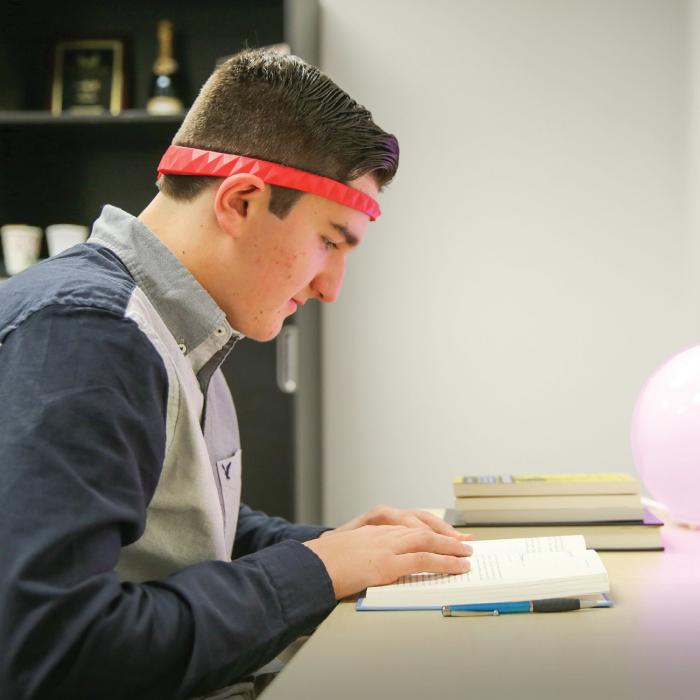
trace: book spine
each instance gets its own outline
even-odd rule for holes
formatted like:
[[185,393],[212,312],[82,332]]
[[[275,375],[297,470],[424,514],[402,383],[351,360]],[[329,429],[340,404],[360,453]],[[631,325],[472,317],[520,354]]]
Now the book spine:
[[467,481],[453,482],[454,495],[458,497],[531,496],[541,495],[545,496],[568,495],[637,495],[640,491],[638,482],[634,480],[628,481],[587,481],[583,482],[571,481],[546,481],[527,481],[519,482],[513,481],[471,482]]

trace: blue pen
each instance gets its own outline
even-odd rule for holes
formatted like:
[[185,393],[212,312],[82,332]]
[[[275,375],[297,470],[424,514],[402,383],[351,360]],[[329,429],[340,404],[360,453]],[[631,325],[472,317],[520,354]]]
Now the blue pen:
[[599,601],[577,599],[573,598],[556,598],[542,600],[462,605],[442,606],[442,616],[448,617],[496,616],[501,614],[543,612],[563,612],[596,607],[600,605]]

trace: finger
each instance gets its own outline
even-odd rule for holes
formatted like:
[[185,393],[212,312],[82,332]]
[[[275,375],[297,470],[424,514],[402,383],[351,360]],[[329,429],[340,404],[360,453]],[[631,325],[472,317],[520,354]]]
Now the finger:
[[471,566],[468,558],[437,554],[430,552],[414,552],[397,556],[399,573],[398,577],[421,572],[455,575],[466,573],[470,570]]
[[341,532],[356,529],[368,523],[366,516],[357,516],[351,520],[337,527],[335,531]]
[[409,510],[394,508],[382,505],[383,506],[377,506],[369,512],[367,521],[369,524],[382,525],[402,525],[408,527],[430,527],[417,518],[415,512]]
[[412,511],[413,515],[424,523],[433,530],[438,533],[459,539],[465,539],[461,533],[442,519],[426,511]]
[[462,557],[472,555],[472,546],[466,542],[457,540],[455,538],[439,534],[428,529],[411,528],[397,531],[388,535],[395,539],[398,547],[397,553],[401,554],[412,552],[427,552]]
[[361,530],[367,532],[382,534],[394,532],[395,533],[405,533],[409,530],[413,530],[416,528],[409,528],[404,525],[394,524],[389,525],[366,525],[362,526]]
[[411,511],[397,511],[397,513],[391,521],[395,524],[400,524],[406,527],[423,529],[428,530],[435,530],[431,526]]

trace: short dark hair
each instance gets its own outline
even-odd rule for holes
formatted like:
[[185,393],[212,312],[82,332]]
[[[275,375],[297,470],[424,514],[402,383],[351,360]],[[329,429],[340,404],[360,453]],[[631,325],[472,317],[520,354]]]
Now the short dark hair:
[[[391,181],[398,167],[399,151],[397,138],[376,125],[369,111],[357,103],[317,68],[296,57],[265,50],[246,50],[232,57],[217,68],[204,85],[173,140],[174,145],[238,154],[279,163],[345,182],[370,173],[380,189]],[[191,201],[217,178],[206,176],[165,175],[157,182],[162,193],[179,201]],[[269,209],[281,219],[285,216],[303,192],[273,185]]]

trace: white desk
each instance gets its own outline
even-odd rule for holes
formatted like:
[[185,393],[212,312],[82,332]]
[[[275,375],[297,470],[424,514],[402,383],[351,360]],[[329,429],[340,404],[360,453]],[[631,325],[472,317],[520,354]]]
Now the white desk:
[[382,698],[449,700],[460,698],[499,700],[503,698],[550,700],[687,700],[700,698],[700,531],[665,530],[666,552],[602,553],[610,578],[614,608],[555,614],[527,614],[482,618],[444,618],[436,611],[394,612],[356,612],[352,603],[342,601],[264,693],[261,700],[351,700]]

